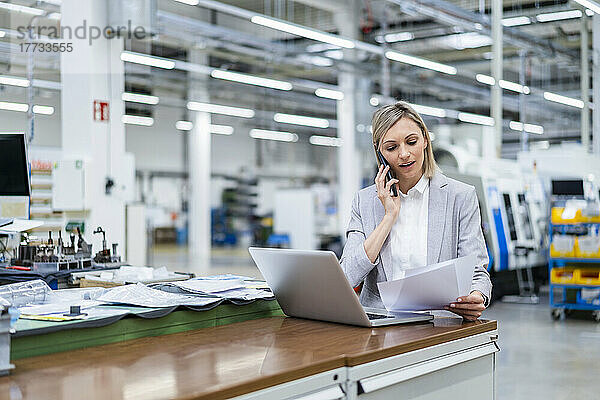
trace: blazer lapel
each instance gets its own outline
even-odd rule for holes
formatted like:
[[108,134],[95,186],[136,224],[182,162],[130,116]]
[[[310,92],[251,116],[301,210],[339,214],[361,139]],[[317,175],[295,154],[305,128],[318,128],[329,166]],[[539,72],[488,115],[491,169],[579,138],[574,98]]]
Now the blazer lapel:
[[[390,234],[385,240],[380,251],[380,257],[386,277],[386,280],[393,278],[393,270],[391,250],[390,243]],[[385,210],[379,199],[375,193],[374,200],[374,218],[375,224],[373,229],[381,222],[385,214]]]
[[433,264],[439,262],[439,258],[442,245],[443,236],[446,220],[447,192],[445,188],[447,181],[446,177],[438,172],[431,178],[430,183],[428,214],[427,245],[427,264]]

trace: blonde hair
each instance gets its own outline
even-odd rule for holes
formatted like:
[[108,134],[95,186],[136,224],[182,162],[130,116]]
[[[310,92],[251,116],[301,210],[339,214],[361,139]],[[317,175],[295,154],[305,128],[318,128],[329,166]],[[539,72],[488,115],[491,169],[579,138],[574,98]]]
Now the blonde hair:
[[[394,104],[384,106],[380,108],[373,114],[372,121],[372,132],[373,146],[376,153],[379,149],[379,145],[382,138],[389,129],[402,118],[408,118],[415,122],[420,129],[427,144],[424,152],[423,173],[427,178],[431,178],[439,168],[436,163],[434,157],[429,132],[422,118],[411,106],[408,102],[403,101],[399,101]],[[377,161],[379,166],[380,161],[376,154]]]

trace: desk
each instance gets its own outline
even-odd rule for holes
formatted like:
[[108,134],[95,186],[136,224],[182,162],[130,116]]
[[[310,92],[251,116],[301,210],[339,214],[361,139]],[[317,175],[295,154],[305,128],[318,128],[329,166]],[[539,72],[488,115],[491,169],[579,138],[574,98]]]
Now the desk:
[[[407,366],[421,366],[425,363],[451,361],[462,354],[462,363],[450,364],[441,371],[452,371],[453,376],[442,376],[437,385],[464,388],[464,384],[472,385],[475,390],[485,389],[487,394],[477,400],[493,397],[495,354],[489,347],[495,343],[497,325],[495,321],[481,321],[466,323],[454,318],[440,318],[428,323],[372,329],[283,317],[271,317],[161,336],[144,338],[55,354],[16,360],[14,374],[0,379],[0,393],[12,393],[25,399],[33,398],[56,399],[65,398],[109,399],[140,398],[221,399],[238,396],[242,399],[275,399],[296,398],[307,393],[315,393],[315,399],[356,398],[360,390],[368,399],[390,388],[381,389],[382,381],[370,377],[390,379],[386,371],[398,372]],[[464,358],[465,352],[487,348],[480,356]],[[429,386],[417,386],[421,394],[431,394]],[[461,365],[467,365],[466,372],[476,376],[466,377]],[[468,393],[463,393],[462,398],[474,398]],[[348,392],[340,396],[340,387]]]

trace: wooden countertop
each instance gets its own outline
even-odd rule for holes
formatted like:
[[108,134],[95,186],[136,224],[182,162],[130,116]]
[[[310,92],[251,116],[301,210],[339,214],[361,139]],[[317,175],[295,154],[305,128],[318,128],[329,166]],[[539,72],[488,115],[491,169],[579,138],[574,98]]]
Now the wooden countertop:
[[0,378],[0,393],[10,394],[10,398],[43,399],[129,399],[140,398],[219,399],[232,397],[340,367],[356,365],[494,330],[498,327],[496,321],[479,321],[466,323],[454,318],[437,318],[433,322],[401,326],[366,328],[292,318],[273,317],[155,337],[150,337],[44,356],[15,360],[16,368],[10,376]]

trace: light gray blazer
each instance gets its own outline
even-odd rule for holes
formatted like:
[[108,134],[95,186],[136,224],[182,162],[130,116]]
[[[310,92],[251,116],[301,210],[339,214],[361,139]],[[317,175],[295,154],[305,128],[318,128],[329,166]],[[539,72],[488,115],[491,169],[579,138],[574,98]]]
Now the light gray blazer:
[[[490,299],[492,286],[487,268],[489,261],[481,226],[481,220],[477,195],[474,187],[447,177],[439,171],[430,179],[427,238],[427,263],[432,264],[475,253],[478,261],[474,273],[471,290],[479,290],[486,298],[486,307]],[[358,191],[353,201],[350,221],[346,233],[347,239],[340,262],[345,274],[351,285],[355,287],[364,281],[360,297],[361,305],[368,307],[384,308],[377,285],[393,275],[392,255],[389,234],[384,242],[379,255],[375,263],[371,263],[366,254],[363,243],[384,217],[385,209],[377,196],[375,184]]]

